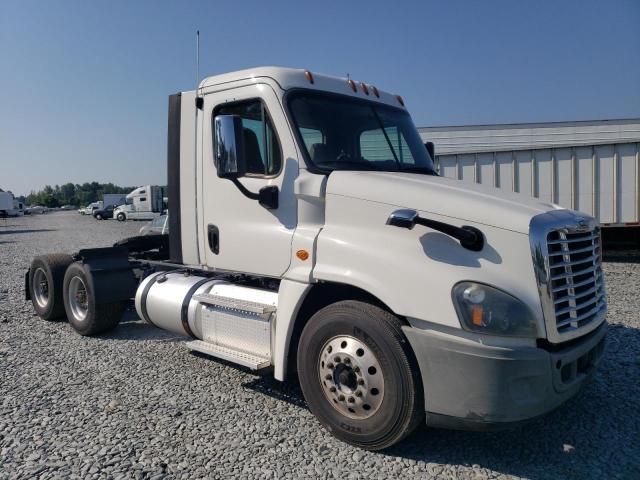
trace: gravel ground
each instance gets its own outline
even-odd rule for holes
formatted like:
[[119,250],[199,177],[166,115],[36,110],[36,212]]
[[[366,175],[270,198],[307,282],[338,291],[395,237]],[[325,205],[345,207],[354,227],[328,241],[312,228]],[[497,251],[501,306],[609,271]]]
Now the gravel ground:
[[0,478],[191,478],[214,477],[266,478],[442,478],[465,479],[502,478],[640,478],[640,297],[640,264],[636,256],[605,263],[611,326],[606,356],[595,379],[581,394],[554,412],[514,431],[486,434],[421,428],[403,443],[384,453],[370,453],[343,444],[324,431],[307,409],[296,383],[284,384],[187,351],[182,338],[151,328],[130,313],[114,332],[96,339],[77,336],[65,322],[47,323],[35,316],[31,305],[23,300],[23,274],[33,256],[56,251],[73,251],[86,246],[104,246],[136,233],[141,223],[98,222],[69,211],[0,222]]

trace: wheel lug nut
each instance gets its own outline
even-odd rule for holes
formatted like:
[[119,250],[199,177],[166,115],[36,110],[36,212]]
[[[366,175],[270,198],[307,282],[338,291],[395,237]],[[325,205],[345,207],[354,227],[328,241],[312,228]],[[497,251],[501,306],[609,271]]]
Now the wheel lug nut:
[[352,361],[348,358],[347,357],[344,361],[345,364],[350,364],[351,362]]
[[355,368],[354,366],[354,371],[355,373],[359,373],[360,371],[360,369],[357,365]]
[[331,374],[328,374],[325,376],[326,380],[331,380],[332,378]]
[[362,379],[358,379],[358,384],[360,385],[364,385],[364,380]]
[[354,403],[355,401],[356,400],[352,397],[349,397],[348,402],[350,403]]
[[330,387],[330,392],[334,393],[336,392],[336,388],[333,386]]
[[355,392],[355,395],[358,397],[362,397],[362,392],[358,390],[358,391]]
[[340,363],[341,360],[339,356],[338,356],[334,357],[335,364],[336,363]]
[[334,367],[333,363],[328,363],[327,366],[328,369],[333,369]]
[[341,395],[338,397],[340,401],[344,401],[345,400],[345,396],[343,395]]

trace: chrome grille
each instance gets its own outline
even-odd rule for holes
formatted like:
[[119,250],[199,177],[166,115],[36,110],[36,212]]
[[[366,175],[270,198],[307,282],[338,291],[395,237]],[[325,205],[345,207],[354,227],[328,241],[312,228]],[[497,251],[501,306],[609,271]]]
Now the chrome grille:
[[564,230],[550,232],[547,237],[552,300],[554,304],[556,328],[559,334],[573,329],[577,329],[599,318],[601,311],[606,308],[603,274],[601,268],[601,241],[597,230],[582,232],[570,233]]
[[547,333],[548,340],[554,343],[560,343],[583,335],[597,328],[605,319],[607,307],[603,275],[601,264],[601,247],[600,228],[594,218],[581,216],[576,212],[565,210],[555,210],[533,217],[530,226],[530,240],[535,271]]

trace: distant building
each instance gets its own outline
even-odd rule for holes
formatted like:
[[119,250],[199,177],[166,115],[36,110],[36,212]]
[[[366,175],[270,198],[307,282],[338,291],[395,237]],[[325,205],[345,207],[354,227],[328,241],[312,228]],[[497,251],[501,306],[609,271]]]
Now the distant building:
[[423,141],[434,141],[436,153],[436,165],[441,175],[523,193],[595,216],[605,225],[627,225],[640,223],[640,119],[609,120],[542,123],[426,127],[418,129]]

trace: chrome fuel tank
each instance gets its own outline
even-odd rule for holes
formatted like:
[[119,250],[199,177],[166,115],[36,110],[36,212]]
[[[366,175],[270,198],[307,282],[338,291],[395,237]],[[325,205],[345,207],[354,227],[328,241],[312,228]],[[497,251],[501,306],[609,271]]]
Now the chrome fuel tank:
[[208,293],[214,285],[227,282],[195,275],[182,273],[159,272],[148,276],[141,283],[136,292],[135,305],[138,315],[147,322],[159,328],[181,334],[185,334],[197,338],[202,338],[201,328],[195,320],[195,312],[198,302],[192,299],[194,295]]

